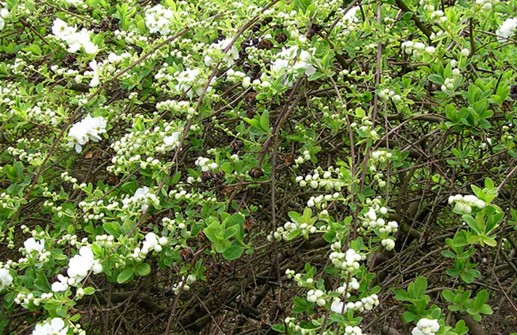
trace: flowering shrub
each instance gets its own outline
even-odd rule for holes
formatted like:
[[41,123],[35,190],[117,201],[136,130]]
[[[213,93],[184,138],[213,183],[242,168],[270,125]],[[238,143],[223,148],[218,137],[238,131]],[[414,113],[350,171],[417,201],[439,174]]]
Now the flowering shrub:
[[150,1],[61,0],[57,1],[9,0],[0,3],[0,330],[4,334],[159,334],[186,333],[379,334],[472,335],[510,331],[512,325],[515,267],[517,157],[515,132],[517,100],[516,9],[511,1],[338,1],[334,0]]

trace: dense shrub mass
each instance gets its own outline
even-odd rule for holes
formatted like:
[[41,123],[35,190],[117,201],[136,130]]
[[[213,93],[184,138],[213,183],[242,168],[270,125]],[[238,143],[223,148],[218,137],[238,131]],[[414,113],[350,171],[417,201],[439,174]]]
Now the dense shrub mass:
[[377,334],[450,335],[509,334],[516,326],[517,221],[516,54],[517,4],[513,1],[481,0],[353,0],[205,0],[60,0],[56,1],[8,0],[0,3],[0,332],[4,334]]

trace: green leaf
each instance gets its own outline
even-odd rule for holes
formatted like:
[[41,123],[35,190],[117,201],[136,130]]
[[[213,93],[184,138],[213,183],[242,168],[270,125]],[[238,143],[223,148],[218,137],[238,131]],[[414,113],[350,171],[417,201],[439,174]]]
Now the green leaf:
[[50,285],[46,276],[44,272],[42,271],[38,271],[36,277],[36,278],[34,281],[34,286],[39,290],[46,292],[50,291]]
[[115,237],[119,237],[121,233],[121,227],[119,223],[115,221],[111,221],[113,222],[105,222],[103,225],[103,229],[109,234]]
[[480,272],[474,269],[470,269],[461,273],[461,276],[462,280],[469,284],[473,282],[474,280],[475,279],[480,276]]
[[444,298],[446,300],[450,302],[454,302],[456,295],[455,293],[449,290],[444,290],[443,292],[442,290],[442,295]]
[[224,251],[222,254],[225,259],[228,260],[234,260],[240,258],[245,248],[237,245],[231,245],[230,247],[225,250]]
[[479,222],[470,215],[466,214],[465,213],[462,217],[463,219],[472,230],[473,230],[479,235],[483,234],[483,228]]
[[294,301],[294,305],[293,312],[297,314],[306,312],[307,313],[312,314],[313,304],[305,299],[299,297],[295,297],[293,303]]
[[424,295],[425,292],[427,287],[427,279],[424,277],[417,277],[414,282],[414,283],[409,285],[408,292],[411,292],[414,298],[418,298]]
[[147,276],[151,272],[151,268],[150,264],[146,263],[142,263],[138,265],[136,269],[136,274],[140,276]]
[[85,287],[84,290],[84,294],[86,295],[90,295],[95,293],[95,288],[93,287]]
[[123,270],[117,277],[117,281],[119,284],[124,283],[132,279],[134,275],[134,268],[130,268]]
[[428,80],[429,80],[434,83],[439,85],[443,85],[445,81],[444,82],[444,78],[440,75],[436,74],[432,74],[428,76]]
[[264,132],[269,133],[270,129],[269,122],[269,113],[266,109],[262,115],[261,114],[260,121],[260,126]]
[[220,238],[222,238],[223,231],[221,225],[216,218],[212,218],[212,222],[209,226],[204,229],[205,236],[212,242],[216,242]]

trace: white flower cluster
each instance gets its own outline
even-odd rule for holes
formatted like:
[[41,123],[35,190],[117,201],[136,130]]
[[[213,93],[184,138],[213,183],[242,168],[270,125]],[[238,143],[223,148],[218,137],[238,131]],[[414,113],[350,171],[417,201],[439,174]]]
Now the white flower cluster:
[[64,1],[67,5],[77,7],[85,5],[83,1],[84,0],[64,0]]
[[[84,76],[91,77],[89,85],[91,87],[97,87],[100,83],[100,78],[102,74],[108,75],[113,74],[118,70],[116,65],[126,59],[129,59],[133,56],[129,53],[125,52],[120,55],[114,53],[110,53],[106,59],[99,63],[95,60],[90,61],[89,64],[90,70],[84,72]],[[79,83],[83,80],[83,76],[76,76],[75,80]]]
[[68,277],[61,275],[56,276],[58,280],[52,284],[52,291],[57,292],[65,291],[70,286],[78,286],[81,281],[87,276],[90,271],[96,274],[102,272],[102,266],[98,260],[94,258],[93,252],[91,246],[87,245],[88,246],[83,246],[79,249],[79,253],[72,257],[69,261],[67,272]]
[[390,89],[386,88],[380,90],[378,95],[382,100],[387,101],[391,100],[392,101],[395,103],[401,102],[402,101],[402,97],[394,91]]
[[159,252],[163,249],[161,248],[168,243],[167,237],[163,236],[158,238],[157,234],[150,232],[146,235],[142,244],[142,248],[135,248],[132,255],[132,259],[141,260],[145,259],[148,253],[154,251]]
[[172,290],[177,294],[181,293],[180,292],[180,290],[185,291],[189,291],[190,289],[190,285],[191,285],[196,282],[197,278],[194,275],[190,274],[192,275],[188,275],[186,279],[183,276],[181,281],[180,281],[172,287]]
[[335,193],[315,196],[311,196],[311,197],[307,202],[307,207],[311,208],[312,207],[321,208],[323,209],[327,207],[327,202],[330,202],[338,199],[341,197],[340,193],[336,192]]
[[352,249],[348,249],[345,253],[341,252],[341,245],[339,242],[335,242],[331,247],[332,251],[333,250],[329,256],[329,258],[336,267],[348,272],[352,272],[355,270],[359,269],[360,265],[360,261],[364,260],[366,257]]
[[[2,30],[5,26],[5,19],[9,16],[9,12],[8,9],[2,6],[1,8],[0,6],[0,30]],[[0,5],[2,4],[1,2]]]
[[311,158],[310,152],[308,150],[304,150],[301,155],[296,158],[294,162],[295,162],[295,166],[297,167],[305,162],[310,160]]
[[53,23],[52,30],[54,36],[60,40],[65,41],[68,45],[68,51],[74,53],[78,51],[82,48],[87,54],[94,54],[98,51],[98,47],[90,40],[90,32],[84,28],[80,31],[78,31],[76,26],[70,27],[67,23],[60,19],[56,18]]
[[118,30],[118,29],[113,32],[115,38],[120,41],[123,41],[129,44],[148,43],[149,38],[145,35],[139,34],[138,32],[132,31]]
[[[244,72],[240,71],[236,71],[231,68],[226,72],[228,82],[233,83],[235,83],[240,82],[243,88],[247,89],[247,88],[251,86],[252,82],[251,81],[251,77],[247,76]],[[257,84],[255,85],[260,85],[260,81],[259,81],[255,83]]]
[[201,167],[201,169],[204,173],[205,172],[212,170],[215,170],[218,166],[219,165],[211,160],[211,159],[203,157],[198,157],[195,162],[195,165]]
[[[354,122],[350,124],[351,128],[356,129],[360,135],[365,136],[373,140],[378,140],[379,138],[378,132],[374,129],[372,129],[373,127],[373,123],[368,116],[366,116],[361,119],[361,123],[360,125],[356,122]],[[391,95],[392,90],[391,92],[390,90],[388,95]],[[395,92],[393,92],[394,96]]]
[[500,27],[496,30],[497,40],[500,42],[506,42],[514,35],[517,28],[517,17],[513,18],[509,18],[504,21]]
[[402,49],[408,54],[412,54],[416,56],[418,56],[424,53],[429,55],[433,54],[436,50],[434,46],[426,46],[424,43],[420,42],[406,41],[401,44]]
[[231,67],[239,57],[239,52],[235,45],[232,45],[227,52],[223,51],[228,48],[233,38],[226,38],[228,39],[221,40],[211,45],[205,52],[205,56],[204,61],[205,65],[209,67],[220,60],[224,61],[227,67]]
[[[179,93],[185,93],[189,98],[193,97],[194,93],[200,96],[203,92],[204,88],[206,84],[206,80],[198,67],[193,69],[187,69],[178,73],[175,73],[174,78],[179,84],[175,87]],[[210,91],[211,87],[209,85],[206,91]],[[216,79],[214,78],[212,81]]]
[[157,5],[146,10],[145,15],[145,23],[148,28],[150,33],[159,33],[162,35],[168,35],[171,31],[171,19],[173,16],[173,11],[164,7],[160,4]]
[[156,151],[169,151],[175,149],[180,144],[181,136],[181,132],[173,132],[172,134],[164,137],[163,140],[163,145],[158,147]]
[[68,144],[69,147],[75,147],[76,152],[79,153],[82,151],[82,146],[86,144],[90,140],[97,142],[101,139],[100,135],[106,132],[106,128],[107,122],[103,117],[91,117],[89,114],[87,117],[75,124],[70,128],[68,136],[72,139]]
[[380,149],[373,151],[371,154],[371,159],[382,163],[387,161],[391,159],[392,157],[392,153],[384,149]]
[[[111,161],[113,165],[107,168],[108,171],[116,174],[126,171],[130,166],[139,165],[143,170],[148,166],[159,168],[162,163],[157,159],[152,156],[159,149],[165,151],[166,147],[162,139],[172,133],[174,127],[170,125],[165,126],[157,126],[152,129],[146,129],[143,131],[136,130],[126,133],[123,137],[111,144],[111,148],[116,152]],[[162,141],[163,145],[156,146],[157,141]],[[157,140],[155,137],[161,137]]]
[[32,335],[66,335],[68,331],[68,326],[66,326],[64,320],[60,318],[56,317],[56,318],[49,319],[42,323],[37,324],[33,332],[32,331]]
[[369,296],[357,301],[353,302],[347,302],[346,305],[339,299],[334,299],[331,305],[331,311],[338,313],[344,313],[351,310],[361,312],[374,310],[372,309],[380,304],[379,299],[375,293]]
[[49,108],[45,107],[43,103],[40,102],[33,106],[26,109],[27,119],[36,121],[41,124],[46,124],[56,126],[62,121],[62,117],[56,114],[56,112]]
[[376,230],[379,236],[383,238],[380,245],[384,246],[388,250],[392,250],[395,246],[395,241],[391,238],[388,237],[388,235],[397,232],[398,228],[398,223],[395,221],[387,221],[382,217],[388,213],[388,209],[384,206],[380,207],[380,199],[374,199],[373,201],[369,199],[369,203],[371,206],[368,211],[363,214],[362,223],[362,229],[369,230]]
[[195,108],[191,105],[189,101],[166,100],[156,104],[157,111],[162,112],[167,111],[176,116],[186,115],[186,119],[191,119],[196,113]]
[[[297,46],[293,46],[289,48],[283,48],[281,52],[276,56],[276,60],[272,63],[271,68],[274,74],[278,75],[287,74],[287,75],[300,72],[304,72],[306,76],[310,76],[316,72],[316,68],[311,64],[311,60],[312,56],[308,51],[301,49]],[[287,84],[290,85],[294,82],[294,79],[288,80]]]
[[[331,166],[325,171],[320,168],[315,169],[312,174],[309,174],[305,176],[297,176],[295,180],[301,188],[308,186],[314,189],[323,188],[328,191],[332,190],[339,191],[345,186],[344,182],[339,179],[343,178],[340,171]],[[334,173],[338,176],[333,176]]]
[[500,1],[498,0],[477,0],[475,1],[476,5],[482,6],[482,9],[486,11],[490,11],[494,5],[498,3]]
[[349,292],[349,291],[354,290],[358,290],[360,286],[359,282],[358,281],[355,277],[351,277],[348,283],[344,283],[339,287],[335,291],[342,295],[344,295],[346,292],[347,297],[350,297],[351,296]]
[[0,268],[0,291],[1,293],[3,289],[9,286],[13,282],[13,278],[10,273],[8,269],[4,268]]
[[[168,194],[170,198],[174,198],[176,200],[184,200],[188,202],[200,204],[198,203],[202,202],[213,202],[211,203],[217,202],[217,198],[212,194],[210,192],[202,193],[193,192],[193,193],[186,191],[183,186],[179,186],[175,189],[171,190]],[[199,177],[196,179],[192,177],[188,177],[190,183],[198,182],[202,182],[201,178]]]
[[474,195],[466,195],[464,196],[460,194],[453,195],[455,196],[450,196],[448,200],[449,204],[455,204],[454,210],[462,213],[469,214],[472,212],[472,207],[476,207],[480,209],[485,208],[485,202]]
[[[50,259],[51,253],[45,249],[45,240],[37,240],[31,237],[24,242],[24,247],[21,251],[27,254],[28,257],[33,259],[37,261],[37,265],[40,266],[46,262]],[[24,262],[25,260],[21,258],[20,262]]]
[[135,192],[133,196],[122,199],[123,206],[122,209],[127,209],[136,206],[140,206],[140,211],[145,212],[149,207],[149,203],[156,205],[159,203],[159,200],[154,193],[150,192],[150,190],[147,186],[143,186],[145,187],[138,188]]
[[337,23],[336,28],[336,40],[343,40],[351,32],[357,29],[360,23],[357,14],[360,10],[360,6],[355,6],[351,8],[348,12],[343,15],[344,9],[340,4],[337,15],[343,18]]
[[312,224],[291,222],[286,222],[283,227],[278,227],[276,231],[270,234],[267,238],[271,242],[273,238],[279,241],[283,240],[288,241],[298,236],[298,234],[294,235],[291,233],[298,231],[303,237],[308,238],[309,234],[313,234],[317,232],[317,227]]
[[412,331],[412,335],[434,335],[439,331],[440,327],[438,320],[432,319],[423,318],[418,321],[417,325]]
[[363,334],[361,328],[357,326],[346,326],[345,329],[345,334],[348,335],[361,335]]
[[307,296],[307,301],[315,303],[319,306],[324,306],[326,303],[326,301],[324,297],[324,293],[322,290],[316,289],[317,290],[312,289],[308,291]]
[[53,293],[41,293],[40,297],[36,297],[33,292],[27,293],[22,291],[17,294],[14,300],[15,303],[27,308],[31,307],[31,305],[38,306],[40,305],[42,301],[44,301],[53,297]]
[[[461,72],[457,67],[456,69],[457,64],[457,60],[451,60],[450,63],[452,70],[452,77],[450,78],[445,78],[444,83],[445,84],[441,85],[441,89],[443,92],[452,91],[455,89],[455,84],[457,81],[461,76]],[[464,49],[465,50],[469,51],[467,50],[469,49]],[[463,54],[463,49],[462,51]]]

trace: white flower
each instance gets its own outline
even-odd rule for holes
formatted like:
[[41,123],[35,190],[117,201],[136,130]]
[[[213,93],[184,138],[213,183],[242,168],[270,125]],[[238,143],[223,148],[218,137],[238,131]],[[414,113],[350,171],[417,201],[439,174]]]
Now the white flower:
[[393,249],[395,246],[395,242],[391,239],[383,239],[381,242],[381,243],[388,251]]
[[56,18],[53,23],[52,29],[52,33],[59,39],[64,39],[75,32],[75,28],[73,27],[69,27],[66,22],[58,18]]
[[81,0],[65,0],[66,3],[70,6],[78,7],[83,4],[83,1]]
[[507,18],[496,32],[497,38],[499,42],[507,42],[509,37],[513,36],[517,27],[517,17],[515,18]]
[[8,9],[6,8],[1,8],[0,11],[0,17],[4,19],[8,17],[9,13]]
[[59,280],[53,283],[51,288],[53,292],[60,292],[64,291],[69,288],[68,281],[69,278],[68,278],[60,274],[57,277],[58,279]]
[[1,268],[0,271],[0,291],[4,290],[3,289],[11,284],[13,280],[13,278],[8,270],[4,268]]
[[440,327],[438,321],[438,320],[423,318],[418,321],[417,325],[412,331],[412,335],[433,335],[437,333]]
[[56,18],[53,23],[52,30],[53,35],[57,38],[64,41],[68,44],[68,51],[73,53],[79,51],[82,47],[85,52],[89,54],[93,54],[97,52],[98,48],[90,39],[90,32],[84,28],[78,32],[76,26],[72,27],[62,20],[58,18]]
[[358,18],[356,16],[357,11],[360,9],[359,6],[354,6],[344,15],[343,20],[349,23],[356,23],[358,22]]
[[157,32],[162,35],[166,35],[171,32],[170,25],[170,20],[174,14],[171,10],[167,9],[160,4],[157,5],[146,10],[145,15],[145,23],[151,33],[155,33]]
[[98,273],[102,272],[102,266],[98,260],[94,259],[93,250],[92,252],[91,246],[84,246],[80,248],[79,253],[71,258],[69,262],[69,267],[67,273],[70,278],[69,283],[76,284],[84,279],[87,275],[89,271],[93,271],[94,273]]
[[334,300],[331,305],[331,310],[332,312],[341,314],[344,311],[346,311],[346,308],[343,308],[344,303],[340,300]]
[[148,187],[144,186],[136,190],[133,196],[122,200],[123,204],[123,208],[127,208],[134,204],[138,204],[141,205],[141,211],[146,211],[148,207],[148,203],[151,202],[155,203],[157,200],[156,196],[152,193],[150,192]]
[[80,153],[82,150],[82,146],[86,144],[90,140],[97,142],[101,139],[100,134],[105,133],[106,131],[106,120],[102,117],[91,117],[89,114],[86,118],[73,125],[70,129],[68,135],[72,140],[67,144],[71,147],[75,146],[76,153]]
[[141,251],[143,254],[147,254],[150,250],[155,250],[159,243],[158,239],[155,233],[151,232],[146,235]]
[[100,79],[99,75],[101,71],[101,70],[98,65],[99,65],[96,60],[93,60],[89,62],[89,65],[92,70],[90,73],[93,75],[89,85],[91,86],[89,87],[97,87],[100,83]]
[[239,53],[238,49],[234,45],[225,53],[224,51],[230,44],[232,40],[231,37],[223,40],[217,42],[217,43],[213,44],[213,48],[208,50],[208,54],[205,57],[205,65],[210,66],[214,62],[212,58],[212,52],[224,53],[222,58],[228,67],[231,67],[234,63],[239,57]]
[[33,238],[28,238],[24,243],[24,247],[28,254],[32,254],[34,252],[40,254],[45,250],[44,246],[45,242],[43,240],[39,241],[38,241]]
[[175,132],[168,136],[164,137],[163,140],[164,143],[167,148],[167,149],[171,150],[175,148],[179,145],[180,141],[180,132]]
[[[285,73],[289,74],[297,70],[302,69],[306,76],[310,76],[316,72],[316,68],[310,63],[312,56],[308,51],[299,49],[298,46],[293,46],[289,48],[285,48],[278,54],[278,58],[273,62],[271,68],[274,73],[278,75],[279,74]],[[293,83],[293,80],[290,80],[286,83],[289,85]]]
[[43,324],[37,324],[31,335],[66,335],[68,328],[65,324],[64,320],[60,318],[54,318],[50,320],[46,320]]

